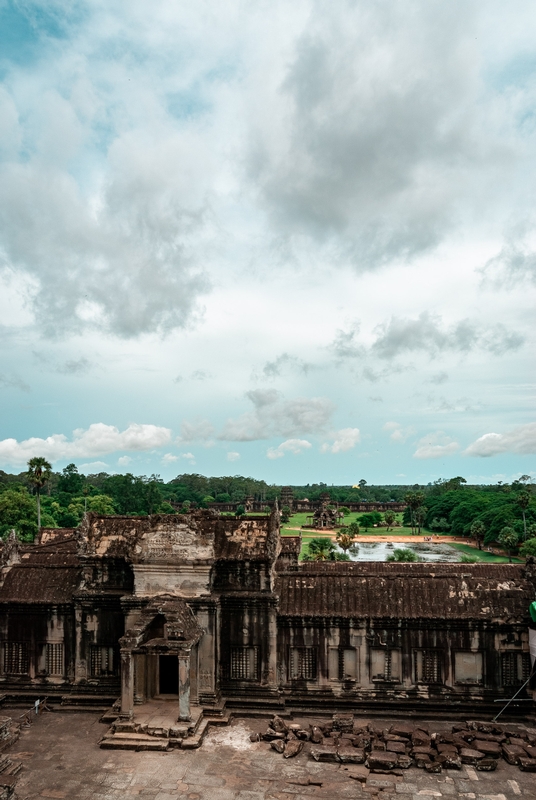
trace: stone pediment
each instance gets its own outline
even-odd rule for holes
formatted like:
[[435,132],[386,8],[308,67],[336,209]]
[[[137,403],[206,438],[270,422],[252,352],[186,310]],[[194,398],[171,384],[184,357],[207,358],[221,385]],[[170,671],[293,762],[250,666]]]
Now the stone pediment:
[[214,536],[213,531],[201,530],[190,521],[182,523],[178,521],[174,523],[160,523],[150,530],[143,533],[134,548],[133,559],[134,563],[155,564],[160,563],[181,565],[186,562],[210,560],[214,558]]

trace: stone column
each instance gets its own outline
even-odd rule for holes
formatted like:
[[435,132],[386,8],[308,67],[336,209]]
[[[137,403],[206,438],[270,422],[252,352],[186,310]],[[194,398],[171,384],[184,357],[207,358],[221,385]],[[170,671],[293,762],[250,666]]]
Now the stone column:
[[146,702],[146,661],[148,656],[142,653],[134,656],[134,675],[135,681],[134,702],[137,706]]
[[178,660],[179,680],[179,720],[186,721],[190,721],[190,651],[185,651],[179,654]]
[[134,699],[134,659],[131,650],[121,650],[121,715],[132,717],[133,713]]

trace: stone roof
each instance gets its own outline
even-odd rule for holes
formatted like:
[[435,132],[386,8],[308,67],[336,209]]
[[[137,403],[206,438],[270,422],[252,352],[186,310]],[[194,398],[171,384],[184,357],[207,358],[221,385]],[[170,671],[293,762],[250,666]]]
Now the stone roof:
[[43,545],[20,547],[20,562],[10,567],[0,588],[0,603],[62,604],[71,602],[79,584],[80,578],[80,567],[77,555],[77,545],[74,538],[64,536],[59,539]]
[[528,607],[535,594],[534,585],[525,578],[523,565],[463,564],[408,564],[377,562],[326,562],[305,564],[298,572],[279,573],[275,590],[280,596],[279,614],[283,616],[316,617],[336,617],[412,619],[461,619],[488,620],[500,618],[506,620],[528,620]]

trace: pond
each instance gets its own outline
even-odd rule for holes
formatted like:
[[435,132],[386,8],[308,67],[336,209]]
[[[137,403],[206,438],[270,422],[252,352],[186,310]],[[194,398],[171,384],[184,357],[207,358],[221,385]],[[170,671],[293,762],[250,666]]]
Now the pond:
[[[381,541],[382,542],[360,542],[352,546],[348,552],[352,561],[385,561],[389,555],[393,553],[394,549],[408,549],[414,551],[418,556],[421,561],[434,562],[460,562],[461,553],[451,546],[447,544],[411,543],[402,543],[398,542],[394,543]],[[337,551],[342,552],[339,547]]]

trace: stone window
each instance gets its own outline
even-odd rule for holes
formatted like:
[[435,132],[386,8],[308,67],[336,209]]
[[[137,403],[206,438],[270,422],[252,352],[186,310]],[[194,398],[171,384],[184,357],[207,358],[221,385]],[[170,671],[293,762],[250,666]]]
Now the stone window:
[[357,680],[357,652],[355,648],[330,648],[329,653],[329,676],[330,680],[340,681],[345,680]]
[[457,652],[455,655],[455,679],[456,683],[482,683],[482,676],[483,662],[482,653],[468,652]]
[[64,676],[64,647],[63,643],[56,643],[50,644],[50,643],[46,645],[46,670],[49,675],[56,676]]
[[419,650],[415,652],[415,683],[433,684],[442,683],[442,675],[441,652],[437,650]]
[[505,652],[501,654],[501,686],[514,686],[522,684],[528,679],[531,669],[529,654],[516,652]]
[[400,681],[401,675],[401,655],[400,650],[383,648],[371,648],[370,660],[371,668],[370,672],[372,681]]
[[118,672],[118,666],[114,651],[114,647],[110,646],[103,646],[93,645],[91,648],[91,676],[98,677],[115,676]]
[[255,681],[258,680],[258,647],[231,647],[230,654],[230,679],[235,680]]
[[9,674],[27,675],[29,671],[29,663],[28,644],[24,642],[6,642],[4,645],[4,673]]
[[304,680],[313,681],[317,679],[317,652],[315,647],[293,647],[290,651],[290,678],[294,680]]

